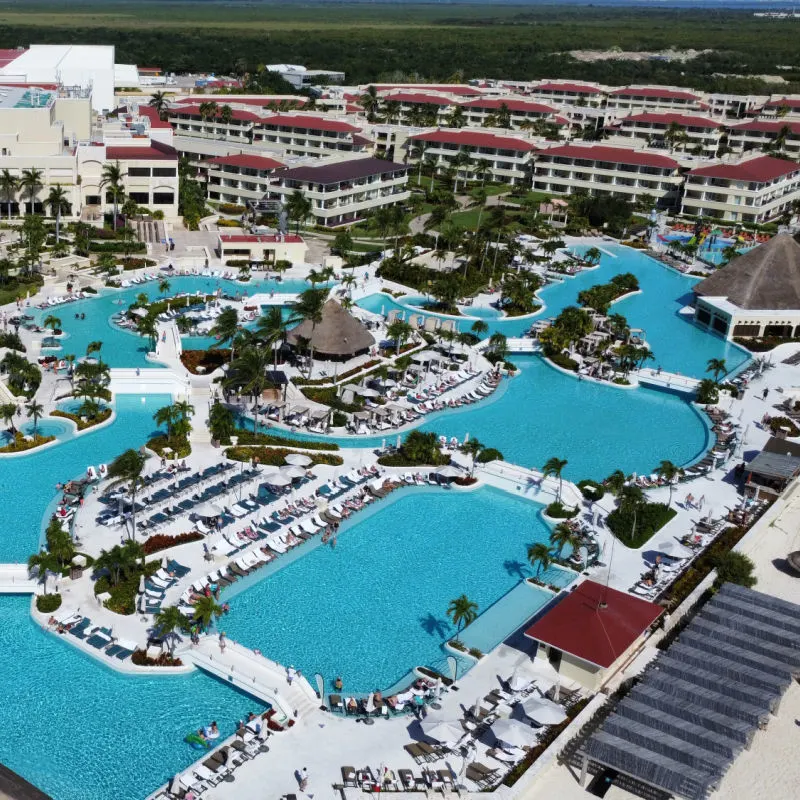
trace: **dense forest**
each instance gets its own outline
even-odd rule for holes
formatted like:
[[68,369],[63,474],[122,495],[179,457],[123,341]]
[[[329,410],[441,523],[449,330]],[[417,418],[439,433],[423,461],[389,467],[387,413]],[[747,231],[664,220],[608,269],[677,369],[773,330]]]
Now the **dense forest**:
[[[736,77],[778,73],[791,82],[780,91],[800,91],[800,21],[757,19],[748,11],[570,7],[532,7],[485,5],[250,5],[147,3],[73,3],[56,5],[30,0],[24,4],[6,5],[0,12],[0,47],[62,42],[115,44],[118,62],[156,64],[174,72],[246,72],[264,63],[287,62],[346,71],[348,82],[359,83],[382,80],[446,80],[451,78],[498,77],[533,79],[547,76],[594,80],[609,84],[666,83],[717,91],[754,92],[775,91],[757,78]],[[659,50],[667,48],[711,50],[685,63],[664,60],[579,62],[566,53],[575,49]]]

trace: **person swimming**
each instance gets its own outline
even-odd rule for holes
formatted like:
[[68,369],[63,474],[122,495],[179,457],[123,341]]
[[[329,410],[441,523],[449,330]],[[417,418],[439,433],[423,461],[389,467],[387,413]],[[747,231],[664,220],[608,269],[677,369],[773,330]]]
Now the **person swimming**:
[[334,681],[334,687],[337,691],[341,691],[343,687],[343,681],[341,677],[337,676]]

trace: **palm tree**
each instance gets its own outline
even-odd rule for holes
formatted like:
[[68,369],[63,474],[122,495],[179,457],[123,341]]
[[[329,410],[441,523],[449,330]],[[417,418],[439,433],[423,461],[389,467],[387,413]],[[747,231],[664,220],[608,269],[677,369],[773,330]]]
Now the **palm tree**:
[[284,318],[280,307],[276,306],[270,306],[266,314],[260,317],[257,323],[256,332],[256,336],[273,354],[273,364],[276,371],[278,364],[278,352],[285,338],[288,322]]
[[547,570],[551,563],[551,554],[550,549],[545,543],[536,543],[529,546],[527,550],[527,556],[529,561],[536,569],[536,576],[538,577],[542,570]]
[[227,125],[233,120],[233,111],[230,105],[225,104],[220,108],[219,113],[219,117],[220,121]]
[[577,549],[580,542],[580,536],[567,524],[563,522],[556,525],[550,535],[550,540],[551,546],[557,548],[557,557],[561,557],[564,547],[568,546],[573,550]]
[[194,621],[200,624],[201,628],[206,630],[211,626],[213,619],[218,618],[222,615],[223,611],[222,607],[217,603],[213,595],[200,597],[194,604]]
[[552,475],[558,478],[559,483],[556,501],[560,503],[563,484],[562,472],[568,462],[566,459],[563,460],[556,457],[552,457],[543,465],[543,474],[545,478]]
[[43,324],[45,328],[50,327],[54,333],[58,329],[60,329],[62,324],[62,320],[54,315],[49,315],[44,319]]
[[12,174],[9,169],[3,169],[0,175],[0,190],[7,204],[7,216],[9,221],[11,218],[11,210],[16,194],[20,187],[20,183],[17,177]]
[[163,425],[167,427],[167,438],[171,440],[173,425],[180,415],[174,404],[170,404],[160,408],[154,413],[153,418],[156,423],[159,427]]
[[725,263],[726,264],[734,258],[738,257],[740,253],[735,244],[729,245],[722,249],[721,255]]
[[105,187],[112,198],[113,204],[113,229],[116,231],[118,211],[118,205],[123,193],[123,179],[125,176],[120,165],[119,161],[112,163],[108,163],[103,166],[101,178],[99,185],[101,189]]
[[462,128],[466,123],[466,118],[463,107],[460,105],[456,105],[448,117],[448,126],[452,128]]
[[475,438],[470,438],[459,447],[460,452],[464,453],[470,457],[470,477],[473,477],[477,458],[481,452],[486,448],[484,446],[480,441]]
[[149,314],[137,319],[136,328],[138,334],[149,339],[149,346],[151,351],[155,351],[158,338],[158,326],[156,318]]
[[611,473],[605,480],[603,484],[610,493],[614,495],[619,495],[626,483],[627,479],[623,471],[618,469]]
[[253,407],[254,417],[254,433],[258,428],[259,399],[262,393],[271,383],[267,377],[266,372],[270,365],[270,357],[268,351],[260,347],[246,347],[230,365],[225,382],[226,386],[236,387],[243,394],[252,396],[254,403]]
[[30,214],[34,214],[34,203],[39,190],[42,186],[42,178],[43,174],[41,170],[34,168],[22,170],[20,182],[20,187],[23,191],[28,193],[30,204]]
[[169,102],[165,92],[161,91],[156,91],[153,95],[148,103],[149,107],[154,108],[162,120],[165,118],[167,110],[169,109]]
[[370,85],[359,100],[367,115],[367,121],[372,122],[376,121],[376,116],[380,101],[378,97],[376,88],[372,85]]
[[142,477],[146,461],[146,456],[137,450],[129,449],[117,456],[109,466],[108,475],[113,481],[113,485],[128,484],[132,507],[131,516],[131,540],[135,540],[136,530],[136,493],[143,484]]
[[167,294],[171,289],[171,285],[168,280],[164,279],[159,282],[159,292],[163,294]]
[[668,505],[671,505],[674,488],[674,481],[683,472],[680,468],[672,462],[668,460],[662,460],[655,472],[661,478],[667,482],[669,489],[669,494]]
[[28,565],[29,571],[37,567],[39,577],[43,585],[43,593],[47,595],[47,572],[59,572],[59,565],[55,556],[47,551],[43,549],[38,553],[31,555],[28,560]]
[[584,255],[584,260],[588,263],[598,265],[602,257],[602,253],[599,248],[593,246],[588,249],[587,250]]
[[60,243],[60,226],[62,214],[69,213],[70,205],[68,201],[66,192],[60,184],[51,187],[45,203],[50,209],[56,220],[56,244]]
[[[102,341],[98,340],[88,342],[86,350],[86,355],[89,356],[93,353],[99,353],[102,347]],[[98,354],[98,360],[101,358]]]
[[218,316],[209,332],[211,336],[216,337],[217,341],[210,347],[214,348],[218,348],[230,343],[230,359],[232,362],[234,355],[234,340],[239,331],[238,311],[234,308],[226,308]]
[[715,385],[719,385],[719,377],[727,373],[727,367],[725,359],[712,358],[708,360],[706,372],[710,372],[713,373]]
[[154,626],[159,636],[163,639],[169,639],[169,644],[170,654],[173,655],[176,642],[179,637],[176,632],[184,629],[187,624],[187,619],[175,605],[163,608],[156,616],[154,620]]
[[26,408],[28,417],[33,419],[33,436],[36,438],[39,419],[43,416],[44,408],[42,404],[37,402],[34,398],[26,406]]
[[396,355],[399,355],[402,345],[409,339],[412,334],[413,330],[410,324],[400,319],[396,319],[387,327],[387,334],[388,338],[396,343]]
[[[471,158],[469,153],[464,150],[460,150],[451,161],[451,164],[455,171],[454,176],[454,184],[453,191],[457,193],[457,186],[460,171],[471,164]],[[465,185],[467,181],[466,175],[464,181]]]
[[314,350],[313,338],[316,327],[322,320],[323,309],[329,293],[328,288],[311,288],[301,293],[296,301],[292,306],[293,317],[297,319],[311,322],[310,349],[310,358],[308,378],[310,378],[313,370]]
[[485,321],[478,319],[473,324],[471,327],[471,332],[480,337],[489,331],[489,325]]
[[474,622],[478,615],[478,604],[472,601],[463,593],[461,596],[451,601],[447,610],[447,615],[457,627],[457,637],[463,628]]
[[2,418],[12,433],[16,433],[16,429],[13,422],[17,407],[15,403],[4,403],[0,405],[0,418]]
[[311,214],[312,208],[312,202],[299,190],[295,190],[288,198],[286,202],[286,210],[289,218],[296,222],[296,233],[299,233],[299,226],[305,222]]

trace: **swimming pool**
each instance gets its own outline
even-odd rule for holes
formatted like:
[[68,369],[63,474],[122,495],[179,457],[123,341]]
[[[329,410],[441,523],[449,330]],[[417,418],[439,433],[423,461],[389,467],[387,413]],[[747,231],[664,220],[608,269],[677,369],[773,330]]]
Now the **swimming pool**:
[[[723,250],[729,246],[734,244],[735,239],[718,236],[713,238],[707,236],[701,243],[697,251],[697,256],[705,261],[718,265],[722,264],[725,260],[722,254]],[[675,232],[659,237],[661,241],[667,243],[678,241],[684,244],[692,240],[695,236],[691,233]],[[744,253],[753,248],[754,245],[744,246],[740,243],[738,247],[740,253]]]
[[[165,297],[158,289],[159,280],[120,290],[103,290],[96,296],[46,309],[27,309],[39,326],[47,316],[54,315],[61,319],[64,333],[58,342],[61,354],[73,354],[79,357],[84,355],[89,342],[98,340],[103,342],[101,353],[104,362],[113,367],[153,367],[159,365],[146,359],[149,342],[134,332],[120,328],[111,321],[112,317],[130,306],[139,294],[145,293],[153,301]],[[183,292],[213,294],[219,289],[231,295],[244,292],[249,295],[272,291],[290,293],[303,291],[310,285],[304,281],[252,281],[245,284],[217,278],[194,276],[161,276],[170,282],[170,296]],[[84,313],[85,319],[75,318]]]
[[53,419],[40,421],[40,432],[51,431],[62,440],[58,444],[11,458],[0,458],[0,518],[4,523],[0,546],[0,562],[24,562],[38,549],[46,513],[58,496],[55,483],[84,476],[87,466],[108,462],[128,448],[141,446],[158,430],[153,420],[153,412],[172,401],[169,395],[117,395],[115,399],[116,419],[109,424],[76,436],[70,423]]
[[[299,668],[313,682],[313,673],[321,673],[330,689],[336,676],[342,676],[346,693],[388,688],[415,666],[430,665],[447,672],[442,644],[456,633],[445,612],[451,600],[465,593],[483,611],[533,571],[525,558],[528,544],[549,541],[549,529],[539,516],[541,506],[489,487],[470,492],[435,489],[402,489],[342,526],[336,547],[320,546],[258,583],[230,596],[231,612],[223,621],[227,637],[264,651],[279,662]],[[531,586],[528,617],[533,615],[552,595]],[[573,574],[552,567],[553,580],[569,581]],[[511,634],[512,627],[497,635]]]
[[44,633],[29,617],[30,598],[0,596],[0,691],[3,696],[3,735],[0,739],[0,761],[28,779],[57,800],[138,800],[197,759],[200,753],[182,740],[189,732],[217,720],[222,736],[230,736],[249,710],[258,711],[263,707],[257,701],[198,671],[184,676],[125,676],[115,672],[51,634]]
[[[626,272],[634,273],[639,281],[641,292],[615,303],[612,310],[626,316],[631,326],[644,329],[646,339],[656,359],[651,365],[667,370],[701,378],[705,377],[708,360],[712,358],[724,358],[730,371],[741,367],[749,358],[747,351],[693,324],[691,320],[677,312],[692,299],[692,286],[698,282],[697,278],[680,274],[641,252],[624,246],[602,242],[600,267],[583,271],[576,276],[547,286],[539,294],[544,307],[534,316],[488,320],[489,330],[487,336],[497,331],[511,337],[519,336],[530,327],[534,318],[555,316],[567,306],[577,304],[578,293],[582,290],[608,281],[615,275]],[[373,312],[387,311],[393,308],[436,316],[404,304],[385,294],[375,294],[358,301],[358,305]],[[474,320],[466,318],[455,323],[460,331],[469,331]]]

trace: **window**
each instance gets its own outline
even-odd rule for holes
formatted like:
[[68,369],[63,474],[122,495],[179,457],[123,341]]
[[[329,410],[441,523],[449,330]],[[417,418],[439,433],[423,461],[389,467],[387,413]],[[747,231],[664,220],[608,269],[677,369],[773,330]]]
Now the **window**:
[[150,167],[128,167],[128,175],[131,177],[149,177],[151,173]]
[[148,204],[150,201],[150,197],[149,192],[130,192],[129,196],[132,200],[138,204]]
[[175,196],[173,192],[154,192],[152,201],[154,205],[171,205],[175,203],[174,198]]
[[86,205],[101,205],[101,195],[86,195]]

